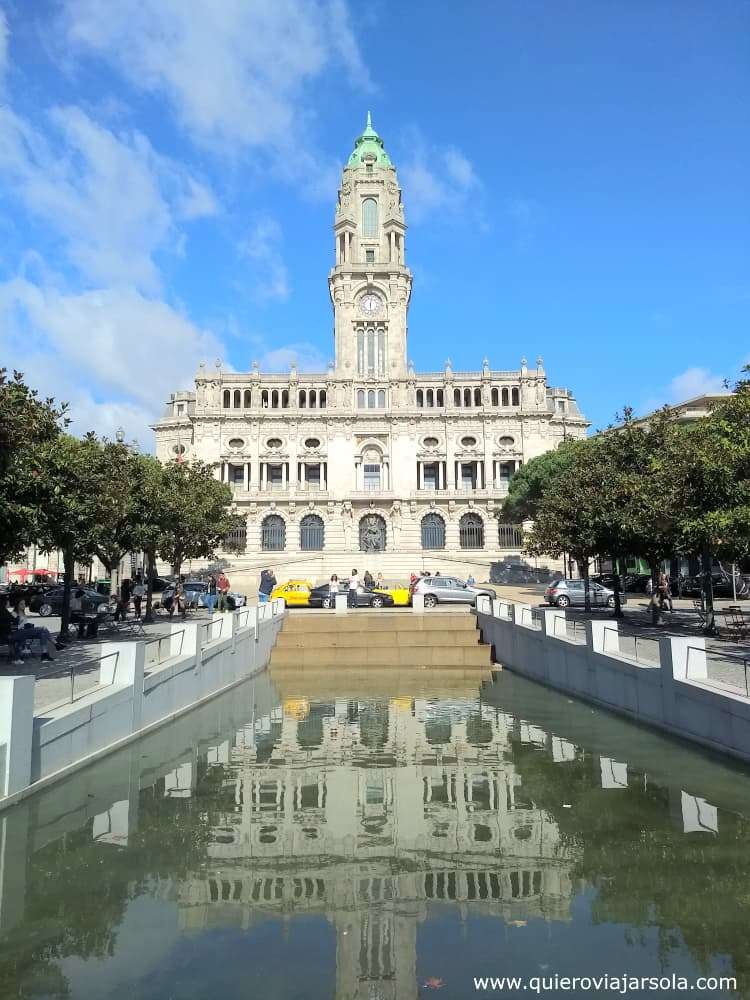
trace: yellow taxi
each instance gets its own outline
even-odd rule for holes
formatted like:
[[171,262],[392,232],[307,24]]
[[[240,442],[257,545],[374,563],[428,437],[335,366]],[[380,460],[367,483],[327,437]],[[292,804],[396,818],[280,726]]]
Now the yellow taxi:
[[271,594],[271,598],[283,598],[288,607],[305,607],[309,605],[310,592],[313,586],[312,581],[302,580],[290,580],[275,587]]
[[409,606],[411,598],[410,591],[407,586],[398,586],[384,585],[382,586],[374,586],[373,591],[389,595],[393,598],[394,606]]

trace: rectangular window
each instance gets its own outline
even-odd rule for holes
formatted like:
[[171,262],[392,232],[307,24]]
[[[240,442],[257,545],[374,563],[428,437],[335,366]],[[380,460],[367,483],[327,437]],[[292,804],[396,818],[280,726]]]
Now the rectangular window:
[[365,464],[363,468],[364,474],[364,490],[380,490],[380,465],[374,464]]
[[177,403],[177,415],[181,415],[184,414],[184,405],[183,403],[179,403],[178,405]]
[[438,486],[438,468],[436,463],[426,463],[423,467],[423,475],[424,489],[429,490],[436,490]]
[[474,465],[473,463],[461,463],[461,487],[465,489],[472,489],[476,488],[476,479]]
[[314,487],[319,488],[321,479],[321,475],[320,474],[321,468],[319,464],[306,464],[306,480],[309,485]]
[[368,374],[375,374],[375,332],[371,328],[367,333],[367,370]]
[[357,341],[358,373],[361,375],[365,374],[365,370],[364,365],[365,365],[364,350],[364,332],[361,328],[357,334]]
[[268,481],[271,485],[281,485],[282,481],[282,465],[267,465]]
[[365,257],[366,263],[375,263],[375,253],[374,249],[370,248],[371,249],[366,249],[365,253]]
[[230,466],[231,470],[231,481],[236,484],[244,484],[245,471],[244,466],[234,465]]

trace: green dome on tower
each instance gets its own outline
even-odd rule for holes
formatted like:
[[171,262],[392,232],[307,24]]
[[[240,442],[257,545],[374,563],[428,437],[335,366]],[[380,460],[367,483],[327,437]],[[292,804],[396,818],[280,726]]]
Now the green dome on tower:
[[355,141],[354,149],[349,159],[347,166],[356,168],[362,164],[365,156],[371,155],[375,157],[375,163],[380,166],[392,166],[391,161],[384,148],[384,143],[372,126],[371,115],[368,111],[365,129]]

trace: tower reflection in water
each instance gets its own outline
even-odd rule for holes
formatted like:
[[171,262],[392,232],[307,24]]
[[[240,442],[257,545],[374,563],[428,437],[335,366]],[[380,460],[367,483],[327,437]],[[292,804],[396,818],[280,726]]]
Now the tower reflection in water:
[[435,703],[407,698],[388,701],[309,703],[302,699],[287,700],[270,718],[267,733],[247,729],[231,752],[231,786],[237,811],[226,811],[213,829],[207,857],[222,873],[190,877],[179,891],[181,927],[189,930],[230,924],[246,928],[270,914],[324,913],[337,931],[337,998],[371,996],[363,985],[377,983],[379,998],[417,996],[416,934],[431,901],[451,901],[466,916],[473,912],[519,922],[535,917],[566,921],[571,897],[571,850],[561,843],[557,825],[526,796],[511,759],[514,719],[470,699]]
[[447,987],[444,996],[473,996],[473,975],[535,975],[545,968],[570,976],[622,972],[738,975],[741,987],[750,980],[746,927],[750,918],[749,773],[507,673],[480,690],[458,677],[437,691],[429,677],[356,678],[344,670],[315,683],[265,674],[0,814],[0,996],[185,998],[267,996],[328,1000],[399,1000],[416,997],[429,979]]

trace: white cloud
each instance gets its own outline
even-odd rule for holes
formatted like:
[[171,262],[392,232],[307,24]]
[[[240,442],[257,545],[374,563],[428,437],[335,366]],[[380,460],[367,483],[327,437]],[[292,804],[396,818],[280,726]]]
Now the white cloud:
[[240,244],[239,249],[240,255],[251,262],[251,292],[259,300],[275,299],[280,300],[287,299],[289,292],[288,273],[281,254],[282,236],[281,227],[275,219],[268,217],[258,220],[247,239]]
[[314,114],[304,99],[307,85],[335,65],[344,65],[351,83],[369,90],[372,84],[353,32],[344,0],[275,0],[271,3],[242,0],[191,0],[117,0],[63,0],[63,35],[75,51],[93,53],[109,61],[138,90],[166,97],[178,121],[194,141],[234,156],[244,148],[270,152],[277,168],[291,177],[306,177],[327,166],[315,152],[310,127]]
[[153,257],[159,249],[179,250],[181,243],[177,222],[216,212],[217,207],[211,192],[177,164],[156,153],[142,133],[134,132],[117,135],[97,124],[78,108],[60,106],[47,113],[52,130],[45,135],[7,107],[0,109],[0,173],[21,198],[30,213],[46,222],[62,237],[69,260],[90,283],[131,284],[150,292],[158,288],[161,280]]
[[71,400],[75,432],[93,431],[110,433],[121,423],[129,434],[142,440],[146,424],[159,416],[170,393],[178,388],[190,388],[199,361],[221,356],[222,347],[212,332],[196,327],[188,318],[165,303],[145,297],[133,289],[105,289],[73,294],[49,286],[43,287],[23,278],[15,278],[0,285],[0,354],[12,366],[27,373],[30,381],[44,393]]
[[398,167],[410,221],[419,222],[438,213],[443,217],[457,213],[465,209],[481,189],[480,181],[470,160],[459,150],[454,147],[429,147],[417,132],[411,132],[409,139],[410,156]]
[[728,391],[724,384],[724,378],[701,367],[692,367],[673,378],[668,389],[668,401],[675,403],[684,401],[705,394],[718,393]]

